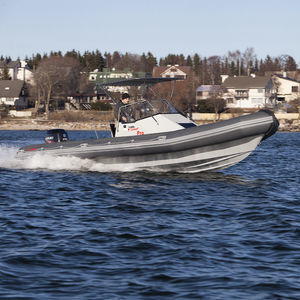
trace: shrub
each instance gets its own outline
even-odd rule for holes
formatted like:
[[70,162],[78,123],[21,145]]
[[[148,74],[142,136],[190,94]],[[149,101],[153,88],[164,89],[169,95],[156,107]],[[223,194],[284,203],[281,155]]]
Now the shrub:
[[202,100],[198,101],[197,111],[203,113],[220,113],[224,111],[225,109],[225,101],[222,99],[218,99],[212,99]]
[[93,110],[104,111],[108,111],[112,110],[112,107],[110,103],[106,102],[95,102],[91,104],[91,109]]
[[0,111],[6,113],[9,111],[9,106],[4,104],[0,104]]
[[64,122],[90,122],[92,117],[95,121],[104,122],[108,122],[114,119],[113,112],[111,111],[57,111],[55,112],[51,112],[49,116],[49,120],[54,120]]

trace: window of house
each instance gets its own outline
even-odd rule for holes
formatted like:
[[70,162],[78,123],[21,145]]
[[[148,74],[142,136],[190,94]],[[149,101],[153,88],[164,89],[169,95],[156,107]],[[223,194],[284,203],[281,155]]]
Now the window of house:
[[201,92],[200,90],[198,93],[197,91],[197,96],[202,96],[203,94],[202,90]]
[[298,92],[298,86],[292,86],[292,92]]
[[239,96],[248,96],[248,90],[236,90],[236,95]]
[[258,90],[257,88],[257,93],[263,93],[263,89],[259,88]]
[[234,102],[233,98],[228,98],[227,101],[228,104],[233,104]]

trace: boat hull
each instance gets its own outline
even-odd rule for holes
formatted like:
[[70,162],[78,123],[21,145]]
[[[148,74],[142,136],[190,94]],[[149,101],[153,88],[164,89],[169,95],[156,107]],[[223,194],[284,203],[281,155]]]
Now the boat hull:
[[184,129],[171,132],[167,132],[142,136],[113,138],[97,140],[73,141],[48,145],[48,144],[28,146],[21,149],[17,155],[21,158],[25,158],[36,153],[57,156],[74,156],[113,166],[113,169],[123,168],[125,166],[129,169],[144,169],[163,170],[194,173],[193,172],[216,170],[232,166],[247,157],[258,146],[260,142],[276,132],[278,126],[278,122],[272,113],[265,111],[261,111],[256,113],[221,122]]

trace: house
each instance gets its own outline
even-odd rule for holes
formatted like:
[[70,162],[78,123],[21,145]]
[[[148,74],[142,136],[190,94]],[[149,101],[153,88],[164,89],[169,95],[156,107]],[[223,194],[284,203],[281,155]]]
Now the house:
[[90,83],[82,93],[75,93],[71,95],[67,98],[68,100],[65,104],[65,109],[68,110],[89,110],[91,109],[91,105],[92,103],[103,102],[112,102],[110,97],[103,92],[98,91],[94,89],[94,84]]
[[112,81],[120,80],[124,79],[133,78],[133,72],[128,69],[127,69],[120,71],[115,70],[115,68],[109,69],[111,68],[103,68],[103,71],[100,71],[97,69],[92,72],[89,73],[89,81],[91,81],[99,83],[104,83]]
[[175,65],[161,66],[157,66],[153,68],[152,76],[155,77],[175,77],[179,78],[186,79],[192,74],[192,67],[188,66],[180,66],[176,64]]
[[300,69],[296,71],[286,71],[282,70],[272,71],[267,71],[265,72],[265,76],[269,76],[278,75],[283,77],[287,77],[288,78],[299,82],[300,80]]
[[196,99],[197,103],[198,101],[210,99],[215,98],[221,98],[223,95],[223,93],[220,85],[202,85],[198,87],[196,91]]
[[18,80],[0,80],[0,105],[2,104],[10,106],[15,106],[17,110],[18,109],[23,109],[28,106],[27,105],[26,92],[24,84],[24,81]]
[[9,75],[11,78],[11,80],[21,80],[27,83],[32,84],[34,83],[33,78],[33,74],[32,70],[28,67],[27,62],[23,60],[18,60],[16,61],[11,61],[7,63],[4,61],[0,61],[0,72],[4,72],[3,71],[6,65],[8,70]]
[[249,76],[222,77],[225,81],[220,85],[224,90],[224,98],[227,104],[226,105],[227,108],[242,108],[244,109],[261,108],[268,106],[274,107],[276,100],[276,89],[273,81],[271,77],[267,76],[256,76],[253,74]]
[[[122,80],[132,78],[138,78],[151,77],[151,74],[146,72],[138,72],[130,71],[132,70],[126,68],[123,70],[116,70],[115,68],[109,69],[111,68],[103,68],[102,72],[98,71],[97,69],[92,72],[89,73],[89,81],[96,83],[105,83],[109,82]],[[128,88],[129,87],[121,87],[115,86],[117,87],[109,87],[109,90],[113,92],[121,92],[119,93],[127,92]]]
[[296,80],[290,78],[286,76],[286,72],[282,75],[278,75],[276,74],[272,76],[274,82],[277,90],[277,99],[278,101],[282,101],[289,102],[298,99],[300,99],[300,82]]

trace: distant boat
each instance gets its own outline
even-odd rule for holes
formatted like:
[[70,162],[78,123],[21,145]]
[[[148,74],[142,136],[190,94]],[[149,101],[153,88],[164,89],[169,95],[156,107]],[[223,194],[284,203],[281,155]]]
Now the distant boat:
[[[125,165],[136,170],[142,169],[147,170],[187,172],[192,173],[197,172],[223,169],[236,164],[248,156],[261,142],[275,133],[278,127],[278,122],[272,111],[264,110],[251,114],[211,124],[197,126],[194,121],[188,118],[176,110],[167,100],[160,98],[153,99],[145,98],[125,106],[121,106],[117,116],[126,115],[129,111],[134,113],[128,117],[128,122],[124,123],[117,120],[111,127],[112,138],[70,141],[64,129],[54,130],[47,138],[48,143],[23,147],[18,152],[17,157],[22,158],[32,157],[37,154],[45,154],[55,156],[73,156],[88,159],[108,165],[113,165],[115,169]],[[115,103],[118,103],[106,89],[107,86],[139,86],[143,85],[152,90],[152,86],[157,83],[179,80],[176,78],[137,78],[102,84],[101,88],[106,90]]]

